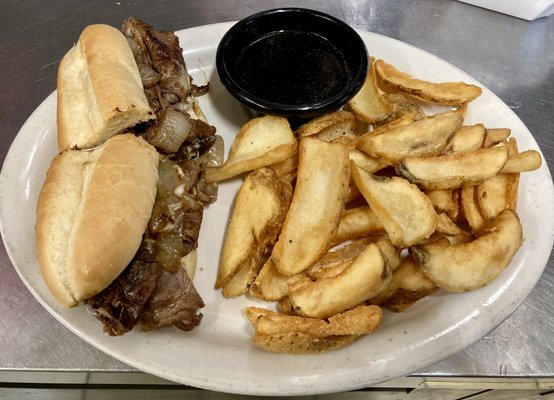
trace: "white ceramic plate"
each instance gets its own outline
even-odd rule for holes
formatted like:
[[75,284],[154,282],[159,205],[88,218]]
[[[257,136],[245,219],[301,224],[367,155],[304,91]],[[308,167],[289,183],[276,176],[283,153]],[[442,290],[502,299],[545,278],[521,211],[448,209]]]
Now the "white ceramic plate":
[[[440,292],[421,301],[403,314],[386,313],[383,325],[372,335],[364,337],[345,349],[320,355],[298,356],[264,353],[249,345],[251,329],[241,311],[244,306],[257,303],[243,298],[227,300],[213,289],[223,234],[238,181],[221,185],[219,201],[207,210],[201,232],[196,284],[206,303],[202,324],[190,334],[170,328],[144,334],[133,332],[115,339],[103,333],[101,325],[81,307],[68,310],[59,307],[44,285],[36,260],[34,240],[35,203],[50,161],[56,152],[55,97],[54,93],[42,103],[23,126],[7,155],[0,179],[0,219],[5,246],[16,270],[38,301],[62,323],[83,339],[110,355],[140,370],[180,383],[223,392],[272,395],[294,395],[344,391],[364,387],[418,371],[470,345],[497,326],[524,300],[539,278],[548,259],[554,238],[553,189],[551,177],[545,164],[540,170],[522,175],[520,186],[519,211],[526,238],[524,245],[501,276],[485,288],[465,294],[448,294]],[[242,108],[228,95],[220,84],[214,66],[216,48],[222,35],[230,28],[231,23],[223,23],[178,32],[188,65],[197,83],[210,82],[211,92],[200,99],[201,106],[210,121],[224,137],[228,148],[238,127],[248,119]],[[386,59],[404,70],[429,79],[474,82],[472,78],[437,57],[398,41],[378,35],[360,32],[371,54]],[[469,108],[467,124],[482,122],[489,127],[510,127],[522,149],[539,149],[531,134],[511,110],[487,89]]]

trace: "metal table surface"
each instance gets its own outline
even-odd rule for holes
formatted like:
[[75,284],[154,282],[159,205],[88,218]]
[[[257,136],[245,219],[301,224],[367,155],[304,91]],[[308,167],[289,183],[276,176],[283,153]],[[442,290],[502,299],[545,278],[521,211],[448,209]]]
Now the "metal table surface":
[[[37,106],[55,89],[58,63],[86,25],[99,22],[119,26],[123,19],[132,15],[164,29],[175,30],[224,21],[237,20],[258,11],[279,6],[302,6],[327,12],[358,28],[395,38],[430,52],[457,66],[484,84],[503,100],[522,120],[533,134],[544,154],[551,172],[554,160],[554,17],[529,22],[462,3],[448,0],[346,0],[280,1],[218,0],[160,1],[108,1],[60,0],[48,2],[37,0],[17,1],[1,0],[0,55],[0,165],[4,160],[7,152],[20,127]],[[53,382],[64,383],[163,383],[111,358],[75,336],[46,312],[26,289],[14,270],[2,244],[0,253],[0,382],[25,383]],[[533,292],[510,317],[492,332],[471,347],[449,358],[390,385],[412,386],[424,383],[428,385],[483,385],[514,384],[529,387],[552,387],[554,383],[554,312],[552,291],[554,284],[554,258],[552,254],[544,273]]]

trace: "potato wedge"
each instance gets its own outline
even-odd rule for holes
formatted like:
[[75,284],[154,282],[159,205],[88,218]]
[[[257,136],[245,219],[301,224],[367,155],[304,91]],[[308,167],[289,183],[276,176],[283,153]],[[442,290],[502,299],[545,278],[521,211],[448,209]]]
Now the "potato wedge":
[[251,120],[242,126],[234,141],[227,159],[222,166],[207,168],[205,176],[207,182],[216,182],[231,178],[242,173],[283,161],[295,154],[297,150],[297,141],[286,118],[270,116],[264,116]]
[[348,346],[360,336],[354,335],[332,336],[321,338],[315,337],[298,332],[288,332],[269,335],[261,335],[257,334],[252,337],[251,342],[254,347],[265,351],[277,353],[300,354],[315,354],[339,349]]
[[425,193],[432,203],[437,213],[444,213],[454,220],[456,220],[458,216],[459,208],[459,190],[444,190],[438,189],[436,190],[425,190]]
[[328,142],[340,142],[348,145],[355,142],[358,137],[356,130],[357,122],[354,120],[347,120],[338,122],[324,128],[316,134],[311,136],[312,137]]
[[360,167],[370,173],[374,173],[390,165],[390,163],[386,162],[382,159],[376,158],[370,156],[366,153],[355,149],[349,149],[349,159],[353,161]]
[[419,300],[435,292],[438,288],[422,271],[419,265],[411,256],[407,256],[393,273],[389,287],[380,295],[370,299],[370,304],[376,304],[396,312],[402,312]]
[[454,246],[447,246],[432,244],[412,247],[410,251],[426,275],[438,286],[448,291],[459,292],[474,290],[484,286],[493,280],[506,268],[521,245],[523,240],[522,228],[518,216],[511,210],[503,210],[489,228],[485,229],[482,235],[471,242]]
[[412,245],[428,237],[435,231],[437,215],[431,202],[418,187],[399,177],[378,177],[370,174],[353,164],[351,168],[351,174],[358,187],[371,208],[374,212],[388,234],[390,239],[395,246],[404,247]]
[[256,334],[269,335],[280,333],[295,332],[300,332],[315,337],[322,337],[349,335],[360,335],[372,333],[378,327],[382,320],[382,311],[379,306],[371,305],[362,305],[352,309],[330,317],[326,320],[322,319],[287,315],[256,307],[248,307],[244,310],[248,318],[255,330]]
[[482,89],[477,86],[460,82],[449,82],[435,83],[414,78],[410,75],[404,72],[399,71],[392,65],[387,63],[382,60],[376,60],[375,65],[376,73],[378,80],[382,81],[388,88],[417,97],[423,100],[446,105],[460,105],[471,101],[481,95]]
[[448,236],[456,236],[461,234],[462,230],[451,220],[449,216],[444,213],[438,214],[436,231]]
[[390,116],[393,110],[392,106],[381,94],[378,88],[376,79],[374,63],[372,61],[364,84],[360,90],[348,103],[348,104],[358,119],[367,123],[372,124],[383,120]]
[[470,126],[463,126],[458,129],[445,149],[445,153],[448,154],[477,150],[485,146],[486,130],[483,124],[477,124]]
[[317,134],[326,128],[334,124],[349,121],[355,121],[355,116],[353,113],[343,110],[340,110],[328,113],[312,119],[299,127],[295,131],[298,136],[302,138],[303,137],[309,136]]
[[[237,295],[245,291],[263,262],[264,254],[276,240],[279,233],[292,197],[292,189],[290,185],[278,179],[274,171],[270,168],[261,168],[249,174],[245,179],[237,195],[234,207],[224,241],[218,274],[216,282],[216,288],[223,288],[241,269],[245,268],[240,276],[244,284],[240,290],[236,289],[237,281],[233,284],[234,290],[223,292],[228,296]],[[253,208],[256,212],[252,213]]]
[[469,187],[465,187],[460,190],[460,202],[463,214],[463,216],[471,229],[472,233],[478,233],[484,228],[487,223],[486,219],[481,212],[474,185]]
[[507,128],[487,128],[486,131],[486,136],[485,138],[484,147],[491,147],[500,143],[507,139],[511,135],[511,130]]
[[299,161],[296,184],[291,204],[278,240],[272,252],[271,256],[278,270],[284,275],[289,276],[301,272],[312,265],[327,251],[329,241],[335,234],[339,224],[340,216],[343,210],[349,182],[349,170],[348,151],[346,147],[339,143],[329,143],[316,139],[307,137],[302,139],[299,146]]
[[508,148],[504,146],[480,149],[473,151],[442,156],[425,158],[421,157],[409,157],[402,160],[397,167],[398,173],[406,178],[411,182],[426,189],[454,189],[464,186],[477,184],[499,173],[508,159]]
[[271,168],[275,171],[277,176],[281,179],[291,173],[295,173],[298,165],[298,158],[296,154],[291,157],[283,161],[270,165]]
[[517,173],[531,171],[538,169],[542,163],[542,159],[539,152],[532,150],[528,150],[509,156],[509,157],[501,171],[503,173]]
[[318,280],[314,282],[303,282],[289,287],[289,296],[294,309],[299,315],[315,318],[326,318],[357,306],[366,300],[379,294],[387,287],[391,277],[391,269],[384,259],[377,245],[372,243],[352,261],[352,264],[341,273],[335,276]]
[[288,287],[289,281],[292,277],[283,276],[275,267],[270,257],[259,271],[253,282],[250,284],[249,291],[250,295],[259,299],[267,301],[277,301],[287,296],[288,294]]
[[513,183],[513,174],[500,174],[483,182],[475,187],[475,196],[480,210],[484,218],[489,222],[495,219],[502,210],[511,207],[510,201],[511,187]]
[[317,263],[310,267],[306,272],[309,277],[313,280],[316,280],[321,270],[329,269],[350,262],[362,252],[373,239],[368,237],[354,241],[335,250],[327,252],[324,256],[319,259]]
[[350,240],[354,240],[369,236],[380,234],[385,232],[384,228],[377,216],[372,210],[371,208],[366,206],[367,207],[359,207],[346,210],[341,213],[340,220],[336,233],[330,241],[330,246],[334,246],[340,243]]
[[392,104],[393,110],[392,114],[387,118],[374,124],[380,126],[390,123],[396,120],[404,119],[406,120],[410,118],[411,122],[426,118],[427,116],[421,107],[406,95],[399,93],[385,93],[383,96],[388,102]]
[[402,159],[407,157],[420,156],[433,156],[442,153],[451,138],[457,130],[461,127],[463,119],[457,112],[448,112],[423,119],[404,125],[392,128],[380,134],[376,134],[372,132],[364,134],[357,142],[357,148],[375,158],[384,158],[392,164],[396,163]]

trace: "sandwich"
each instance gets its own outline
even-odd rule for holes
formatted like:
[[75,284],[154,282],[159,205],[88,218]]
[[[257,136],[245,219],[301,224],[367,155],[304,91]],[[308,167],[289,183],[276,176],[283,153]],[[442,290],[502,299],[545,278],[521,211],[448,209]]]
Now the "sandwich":
[[62,304],[69,307],[82,303],[103,325],[104,331],[111,335],[121,335],[135,328],[145,331],[171,325],[188,331],[200,323],[204,303],[193,283],[199,234],[204,208],[217,199],[217,186],[204,180],[205,167],[221,164],[223,144],[214,127],[208,124],[195,98],[207,92],[208,87],[194,85],[186,67],[178,39],[173,32],[158,30],[137,19],[128,18],[121,31],[106,25],[92,25],[84,29],[77,43],[62,59],[58,72],[58,97],[57,120],[59,153],[52,161],[37,203],[36,239],[38,260],[45,281],[53,296]]

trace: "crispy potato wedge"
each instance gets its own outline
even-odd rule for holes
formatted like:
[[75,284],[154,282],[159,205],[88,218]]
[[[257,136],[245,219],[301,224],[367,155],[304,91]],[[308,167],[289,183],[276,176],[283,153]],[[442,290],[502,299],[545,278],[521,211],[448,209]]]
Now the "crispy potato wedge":
[[354,240],[369,236],[380,234],[385,231],[380,221],[371,208],[366,206],[367,207],[359,207],[346,210],[341,213],[340,220],[336,233],[330,241],[330,246],[334,246],[343,242],[350,240]]
[[401,262],[401,258],[400,249],[394,246],[389,239],[380,239],[375,242],[379,249],[385,261],[393,271],[399,266]]
[[432,203],[437,213],[444,213],[454,220],[456,220],[458,216],[459,208],[459,190],[445,190],[437,189],[435,190],[425,190],[425,193]]
[[280,178],[286,177],[289,174],[294,172],[295,174],[298,164],[298,160],[297,153],[289,158],[283,161],[270,165],[271,168],[275,171],[276,175]]
[[427,116],[421,107],[407,96],[401,93],[385,93],[383,96],[388,102],[392,104],[393,110],[392,114],[387,118],[374,124],[378,126],[387,124],[397,120],[405,119],[406,121],[410,118],[411,122],[426,118]]
[[511,210],[503,210],[489,228],[485,229],[482,235],[468,243],[452,246],[447,246],[432,244],[412,247],[410,251],[421,267],[424,273],[438,286],[448,291],[461,292],[473,290],[483,287],[494,279],[506,268],[521,245],[523,240],[522,228],[518,216]]
[[351,173],[358,187],[371,208],[374,212],[388,234],[390,239],[395,246],[404,247],[412,245],[428,237],[435,231],[437,215],[431,202],[418,187],[399,177],[378,177],[370,174],[353,164],[351,168]]
[[242,126],[234,141],[227,159],[222,166],[207,168],[205,176],[207,182],[216,182],[231,178],[242,173],[283,161],[295,154],[297,150],[297,141],[286,118],[270,116],[264,116],[251,120]]
[[382,311],[377,305],[362,305],[352,309],[330,317],[326,320],[317,318],[310,318],[298,316],[285,315],[276,312],[261,308],[253,307],[248,307],[244,310],[248,318],[255,330],[256,334],[269,335],[280,333],[295,332],[300,332],[315,337],[324,338],[322,337],[349,335],[360,335],[372,333],[380,324],[383,316]]
[[343,143],[347,145],[356,141],[358,137],[356,130],[357,123],[356,120],[346,120],[337,122],[326,127],[317,133],[310,136],[327,142],[339,142]]
[[435,292],[438,288],[422,271],[418,263],[409,255],[404,258],[399,266],[393,273],[390,285],[382,294],[369,300],[371,304],[376,304],[396,312],[402,312],[419,300]]
[[481,231],[487,223],[486,219],[481,212],[474,185],[469,187],[465,187],[460,190],[460,202],[464,218],[468,224],[471,229],[472,233],[477,233]]
[[361,150],[375,158],[384,158],[392,164],[396,163],[402,159],[407,157],[420,156],[434,156],[442,153],[454,133],[461,127],[463,119],[457,112],[447,112],[423,119],[404,125],[392,128],[380,134],[376,134],[373,132],[365,133],[357,142],[357,149]]
[[342,110],[338,110],[333,112],[327,113],[320,116],[312,119],[299,127],[295,131],[298,136],[302,138],[303,137],[309,136],[317,134],[324,129],[334,124],[349,121],[355,121],[355,115],[348,111]]
[[283,274],[289,276],[300,272],[311,266],[327,251],[329,241],[335,234],[339,224],[340,216],[343,210],[349,182],[349,168],[348,151],[346,147],[339,143],[329,143],[316,139],[307,137],[302,139],[299,146],[299,161],[296,184],[291,204],[278,240],[273,249],[271,256],[278,270]]
[[419,98],[423,100],[446,105],[460,105],[472,101],[481,95],[482,89],[477,86],[460,82],[449,82],[435,83],[414,78],[410,75],[404,72],[399,71],[392,65],[387,63],[382,60],[376,60],[375,65],[377,78],[394,91],[405,93]]
[[[216,288],[221,288],[227,285],[237,273],[241,271],[233,283],[233,291],[230,286],[223,294],[227,296],[233,296],[243,293],[263,263],[264,253],[268,251],[277,239],[292,197],[292,189],[290,185],[278,179],[274,171],[270,168],[261,168],[249,174],[245,179],[237,195],[230,222],[226,232],[216,284]],[[245,283],[238,290],[239,282]],[[253,214],[252,210],[257,210]]]
[[349,159],[353,161],[361,168],[365,170],[370,173],[374,173],[390,165],[390,163],[386,162],[382,159],[376,158],[370,156],[366,153],[355,149],[349,149]]
[[249,287],[249,291],[250,295],[259,299],[267,301],[276,301],[280,300],[288,295],[288,284],[292,277],[287,277],[279,273],[272,261],[270,257],[259,271],[256,277]]
[[252,337],[251,342],[254,347],[265,351],[277,353],[300,354],[315,354],[339,349],[348,346],[360,336],[354,335],[332,336],[321,338],[314,337],[300,332],[288,332],[269,335],[261,335],[257,334]]
[[531,171],[538,169],[542,163],[542,159],[539,152],[532,150],[527,150],[520,153],[514,154],[509,156],[504,166],[501,171],[503,173],[517,173]]
[[507,208],[511,208],[510,197],[513,181],[513,174],[500,174],[487,180],[476,186],[474,195],[477,200],[480,211],[484,218],[489,222],[495,219],[501,211]]
[[462,230],[451,220],[449,216],[444,213],[438,214],[436,231],[448,236],[456,236],[462,233]]
[[511,135],[511,130],[507,128],[486,128],[486,134],[485,138],[484,147],[491,147],[500,143],[507,139]]
[[496,147],[480,149],[473,151],[435,157],[409,157],[402,160],[397,167],[398,173],[417,185],[427,189],[454,189],[464,186],[477,184],[499,173],[508,159],[508,150],[507,146]]
[[369,237],[353,241],[335,250],[327,252],[324,256],[319,259],[317,263],[310,267],[306,272],[309,277],[313,280],[316,280],[320,271],[327,269],[333,268],[339,265],[343,265],[350,262],[355,258],[366,248],[368,244],[372,242],[374,238]]
[[471,151],[484,147],[486,135],[486,130],[483,124],[476,124],[471,126],[463,126],[458,129],[445,149],[445,153],[448,154]]
[[289,296],[294,309],[299,315],[315,318],[326,318],[357,306],[366,300],[379,294],[387,287],[391,277],[391,268],[385,261],[378,246],[372,243],[352,261],[351,265],[341,273],[332,277],[314,281],[300,282],[296,285],[289,287]]
[[393,110],[392,106],[381,94],[377,85],[374,63],[372,61],[364,84],[360,90],[348,103],[348,104],[354,113],[357,119],[372,124],[383,120],[390,116]]

